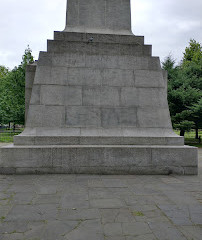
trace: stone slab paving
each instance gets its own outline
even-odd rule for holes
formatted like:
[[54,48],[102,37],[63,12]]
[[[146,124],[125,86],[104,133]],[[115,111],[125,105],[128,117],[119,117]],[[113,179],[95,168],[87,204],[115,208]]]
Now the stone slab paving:
[[199,176],[144,176],[78,175],[30,175],[12,176],[0,175],[0,240],[202,240],[202,148],[199,151]]

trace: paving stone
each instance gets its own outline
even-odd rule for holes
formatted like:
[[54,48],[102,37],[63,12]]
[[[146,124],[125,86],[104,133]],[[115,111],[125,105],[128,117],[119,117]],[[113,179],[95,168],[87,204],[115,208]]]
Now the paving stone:
[[10,204],[10,199],[8,198],[9,199],[0,200],[0,204],[1,206],[5,206]]
[[94,187],[98,188],[102,187],[100,188],[104,187],[104,185],[102,181],[103,180],[91,179],[93,180],[89,180],[88,183],[88,187],[94,188]]
[[147,217],[148,218],[154,218],[164,216],[163,212],[158,209],[154,209],[156,210],[144,211],[142,211],[143,215]]
[[161,179],[164,183],[169,184],[174,184],[178,183],[179,184],[184,183],[184,181],[180,180],[175,177],[162,177]]
[[[24,191],[26,193],[30,192],[28,193],[35,193],[36,189],[35,185],[31,184],[26,185],[25,183],[18,183],[20,184],[16,184],[12,185],[9,189],[9,192],[15,192],[13,193],[17,192],[15,193],[22,193],[23,195]],[[26,183],[26,180],[25,181]]]
[[74,230],[78,225],[78,221],[47,221],[47,224],[46,224],[43,232],[41,236],[41,239],[56,240],[63,240],[65,235],[69,233],[69,232]]
[[128,187],[127,182],[126,180],[118,179],[112,179],[114,180],[110,179],[102,179],[102,181],[105,187],[116,188],[120,188],[124,187],[122,188],[126,188]]
[[131,186],[130,189],[135,195],[152,195],[159,194],[159,191],[155,189],[155,190],[151,188],[153,187],[148,188],[144,186],[144,187],[139,185],[137,186]]
[[87,220],[96,219],[100,219],[100,214],[98,210],[96,209],[70,209],[66,210],[59,210],[58,217],[59,220]]
[[21,193],[15,193],[13,197],[12,202],[14,204],[28,204],[32,202],[32,200],[36,194],[37,193],[29,192],[24,192],[23,194]]
[[114,208],[123,207],[124,205],[124,204],[121,200],[114,198],[116,199],[94,199],[90,200],[90,206],[94,208]]
[[165,240],[186,240],[186,239],[182,234],[175,226],[168,223],[163,223],[157,222],[159,223],[153,222],[149,222],[149,225],[153,233],[158,239]]
[[5,221],[40,221],[49,219],[49,220],[53,219],[52,220],[56,218],[57,210],[57,205],[53,204],[44,204],[40,205],[16,205],[11,209],[6,217]]
[[112,198],[114,197],[112,192],[106,188],[93,188],[89,189],[89,199],[103,199]]
[[189,212],[191,221],[195,224],[200,224],[201,226],[202,222],[202,206],[201,204],[198,204],[194,205],[188,205]]
[[122,227],[121,223],[106,223],[104,226],[104,232],[105,236],[117,236],[122,235]]
[[99,220],[85,220],[87,221],[82,221],[76,226],[74,230],[65,235],[64,239],[69,240],[82,240],[86,239],[91,240],[104,240],[104,236],[102,228],[102,226]]
[[10,198],[11,194],[6,193],[4,192],[0,192],[0,200],[2,200]]
[[[160,216],[158,217],[152,217],[154,218],[144,217],[147,219],[143,222],[152,222],[156,223],[160,222],[160,223],[164,222],[167,223],[165,222],[170,223],[170,219],[166,217],[168,216]],[[138,221],[138,218],[135,219]]]
[[46,224],[48,223],[44,221],[36,221],[32,222],[33,221],[29,222],[28,226],[30,230],[24,233],[24,239],[29,240],[33,240],[31,239],[37,240],[41,240],[42,238],[42,234],[44,233]]
[[202,227],[200,226],[182,226],[178,228],[180,229],[179,230],[185,235],[188,240],[201,240],[202,232]]
[[164,194],[167,195],[167,196],[173,203],[177,205],[186,204],[197,204],[197,201],[184,191],[181,191],[181,189],[177,190],[175,189],[172,191],[165,191]]
[[144,205],[155,205],[155,203],[151,198],[151,197],[147,195],[142,196],[138,196],[135,195],[131,196],[126,196],[125,201],[128,206]]
[[119,211],[119,209],[99,209],[100,214],[101,216],[101,220],[103,224],[107,223],[111,223],[115,222],[116,216],[118,215]]
[[127,235],[126,240],[159,240],[152,234],[148,234],[144,235],[136,236],[135,238],[130,236],[128,236]]
[[122,222],[120,223],[126,222],[124,223],[130,222],[134,222],[135,220],[135,219],[133,215],[131,210],[122,208],[120,209],[119,210],[115,220],[117,222]]
[[28,226],[28,222],[26,221],[22,221],[16,222],[16,221],[14,222],[4,222],[0,223],[0,233],[3,234],[21,233],[23,233],[29,230]]
[[197,225],[199,224],[202,225],[202,212],[197,212],[199,213],[193,213],[189,214],[192,216],[190,217],[192,222],[193,223]]
[[8,205],[4,206],[3,205],[1,206],[0,204],[0,218],[4,217],[8,214],[9,210],[13,207],[12,205]]
[[122,226],[123,230],[123,234],[127,235],[131,235],[135,236],[149,234],[147,233],[152,233],[152,232],[149,227],[150,226],[146,223],[140,222],[136,222],[132,223],[123,223]]
[[105,240],[126,240],[125,236],[105,236]]
[[[24,238],[24,234],[22,233],[13,233],[9,234],[2,234],[2,236],[0,236],[0,239],[5,240],[22,240]],[[37,238],[36,240],[38,240]]]
[[83,193],[66,193],[62,196],[61,203],[61,207],[65,209],[69,209],[70,207],[70,209],[74,208],[78,209],[79,208],[89,208],[88,194],[87,193],[81,194]]
[[157,210],[157,206],[155,205],[135,205],[137,206],[133,206],[132,209],[134,211],[150,211]]
[[176,225],[192,225],[192,220],[191,222],[189,211],[187,207],[182,208],[175,205],[159,205],[159,206],[167,217]]
[[134,194],[127,188],[108,188],[108,191],[109,189],[112,193],[114,197],[115,196],[117,198],[124,199],[128,196],[133,196],[134,198]]
[[41,195],[42,194],[38,195],[33,199],[33,204],[45,204],[43,203],[48,204],[48,203],[51,204],[59,204],[61,197],[61,196],[54,194],[47,194],[43,195],[45,194]]
[[52,186],[51,184],[49,185],[45,184],[43,185],[39,185],[36,190],[37,193],[40,194],[56,194],[57,190],[57,186]]

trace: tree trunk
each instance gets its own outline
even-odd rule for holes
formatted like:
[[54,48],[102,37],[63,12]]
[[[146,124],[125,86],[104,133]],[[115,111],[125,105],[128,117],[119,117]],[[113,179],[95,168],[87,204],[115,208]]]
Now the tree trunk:
[[185,132],[184,130],[180,130],[180,136],[184,136]]
[[195,139],[199,139],[198,130],[198,126],[196,124],[195,131]]

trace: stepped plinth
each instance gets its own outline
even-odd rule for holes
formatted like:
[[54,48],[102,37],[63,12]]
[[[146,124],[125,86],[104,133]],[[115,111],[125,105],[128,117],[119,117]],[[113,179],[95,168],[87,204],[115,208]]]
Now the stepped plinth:
[[14,138],[14,144],[0,149],[0,172],[5,173],[65,173],[110,174],[197,174],[197,148],[184,146],[184,139],[173,133],[167,99],[167,73],[161,69],[159,58],[151,56],[151,45],[144,45],[144,37],[132,35],[130,28],[130,0],[121,0],[122,8],[112,0],[105,1],[91,0],[74,1],[68,0],[67,24],[64,32],[54,32],[54,40],[48,40],[47,52],[40,52],[38,62],[27,66],[26,79],[26,126],[24,132]]

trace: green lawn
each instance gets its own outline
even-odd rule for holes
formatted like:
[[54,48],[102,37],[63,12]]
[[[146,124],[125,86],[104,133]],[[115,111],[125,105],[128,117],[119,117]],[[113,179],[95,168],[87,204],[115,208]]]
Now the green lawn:
[[[195,139],[195,131],[193,130],[194,131],[186,132],[185,135],[185,144],[187,145],[194,146],[202,148],[202,141],[200,144],[198,139]],[[199,131],[199,136],[201,136],[201,142],[202,140],[202,130]],[[175,131],[176,133],[176,134],[180,135],[180,132],[179,131]]]
[[23,130],[17,130],[14,132],[11,130],[3,130],[5,131],[0,131],[0,142],[4,143],[8,143],[13,142],[13,138],[15,135],[19,135]]
[[[195,138],[195,130],[191,130],[193,131],[187,132],[185,134],[185,138]],[[200,135],[202,139],[202,130],[199,131],[199,137]],[[175,129],[175,132],[179,135],[180,135],[180,131],[176,131]]]

